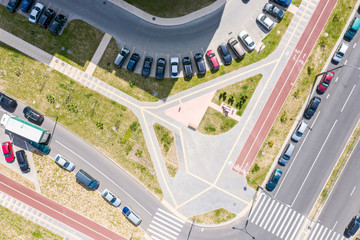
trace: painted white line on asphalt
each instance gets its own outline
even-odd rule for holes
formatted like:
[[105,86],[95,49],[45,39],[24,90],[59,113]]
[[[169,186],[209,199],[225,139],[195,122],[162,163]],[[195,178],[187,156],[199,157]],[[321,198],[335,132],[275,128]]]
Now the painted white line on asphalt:
[[277,237],[281,232],[282,228],[283,228],[285,223],[286,223],[289,216],[292,211],[293,213],[293,210],[289,208],[288,209],[289,211],[287,213],[284,219],[280,221],[282,222],[282,223],[279,228],[276,234]]
[[298,219],[301,215],[300,213],[297,213],[295,220],[293,221],[291,226],[287,233],[287,236],[286,234],[285,239],[290,239],[287,237],[289,237],[292,231],[296,224]]
[[346,60],[344,64],[345,66],[348,60]]
[[339,239],[339,236],[341,238],[339,234],[336,239],[337,240]]
[[294,222],[292,221],[293,219],[297,214],[297,212],[295,211],[293,211],[293,214],[292,214],[290,219],[288,220],[286,225],[285,226],[284,230],[283,230],[281,235],[280,238],[283,238],[286,233],[288,228],[291,222],[292,223]]
[[353,91],[356,86],[356,84],[355,84],[352,89],[345,102],[341,110],[341,112],[342,112],[346,105]]
[[177,222],[176,222],[173,220],[159,213],[155,214],[159,216],[160,216],[165,219],[169,221],[170,222],[171,222],[176,225],[180,227],[182,227],[182,225]]
[[153,215],[148,211],[138,202],[122,188],[112,180],[104,174],[83,158],[80,156],[75,152],[60,142],[56,140],[54,141],[56,142],[66,149],[71,152],[79,158],[81,159],[93,168],[103,176],[111,182],[120,189],[128,196],[137,204],[145,211],[151,216]]
[[153,218],[152,222],[155,222],[155,220],[160,222],[164,224],[169,226],[170,227],[171,227],[176,230],[180,232],[181,230],[181,228],[176,227],[165,221],[164,221],[156,216],[154,216],[154,220]]
[[290,240],[294,240],[295,237],[297,232],[298,232],[298,231],[304,220],[305,217],[304,214],[300,220],[299,224],[298,225],[294,231],[293,235],[291,236]]
[[280,202],[276,202],[276,206],[275,204],[274,208],[272,208],[272,211],[269,217],[267,222],[264,227],[265,231],[269,223],[273,221],[274,219],[272,217],[275,212],[277,212],[277,207],[279,203]]
[[268,230],[270,233],[272,226],[273,226],[275,222],[279,222],[276,220],[281,211],[283,207],[286,207],[284,205],[280,205],[280,208],[277,212],[275,216],[272,220],[271,222],[272,222]]
[[172,230],[168,228],[168,227],[161,224],[157,222],[152,222],[152,224],[154,224],[158,226],[171,233],[178,236],[179,234],[179,233]]
[[337,225],[338,221],[336,221],[332,229],[330,230],[334,230],[335,226]]
[[304,180],[303,181],[302,185],[301,186],[292,203],[291,205],[292,207],[302,189],[306,181],[312,170],[312,169],[317,161],[317,160],[325,145],[334,128],[337,122],[337,119],[336,119],[326,138],[321,147],[313,163]]
[[351,196],[352,196],[356,188],[356,187],[355,185],[350,195]]
[[326,239],[324,238],[323,238],[325,234],[328,230],[329,230],[326,226],[325,229],[323,233],[322,234],[319,239]]
[[319,116],[321,111],[319,111],[314,120],[311,126],[311,130],[312,129],[314,125],[317,120],[317,119]]
[[326,238],[323,239],[329,239],[331,232],[332,234],[332,229],[330,229],[328,234],[327,234]]
[[176,240],[176,237],[171,235],[171,234],[168,233],[150,224],[149,227],[148,231],[152,231],[150,230],[154,229],[159,232],[175,240]]
[[356,43],[354,43],[353,48],[357,47],[356,46]]
[[312,240],[315,235],[316,231],[320,224],[318,223],[316,223],[315,228],[312,230],[309,240]]
[[259,220],[260,220],[262,215],[265,210],[267,210],[267,207],[271,199],[272,198],[268,198],[266,203],[260,214],[258,219],[255,223],[255,225],[258,225]]
[[[272,234],[274,234],[277,228],[281,221],[280,221],[288,209],[289,211],[290,209],[286,207],[285,207],[280,217],[279,216],[279,221],[278,219],[276,226],[275,224],[273,231],[272,229]],[[289,213],[291,211],[287,212]]]
[[160,208],[158,208],[158,212],[159,211],[167,215],[180,222],[183,224],[186,222],[182,220],[171,214]]
[[151,235],[151,239],[154,240],[161,240],[153,235]]
[[332,237],[331,240],[334,240],[332,239],[336,236],[336,232],[334,232]]
[[329,98],[330,94],[328,94],[326,98],[327,100]]
[[148,231],[155,235],[156,235],[161,238],[165,240],[170,240],[170,239],[165,237],[161,235],[155,231],[151,229],[148,229]]
[[263,218],[263,219],[260,224],[259,227],[261,228],[264,223],[265,220],[268,220],[267,215],[268,217],[268,215],[271,211],[273,205],[276,201],[272,199],[271,202],[270,206],[266,209],[268,210]]
[[[262,193],[260,196],[260,197],[255,206],[254,209],[257,209],[255,215],[254,214],[254,218],[251,219],[251,214],[250,216],[251,222],[253,222],[261,208],[261,207],[264,202],[265,201],[261,201],[266,198],[265,194]],[[259,207],[257,207],[257,205],[260,201],[261,203]],[[265,198],[262,198],[263,197]]]
[[338,80],[338,76],[335,80],[336,83]]

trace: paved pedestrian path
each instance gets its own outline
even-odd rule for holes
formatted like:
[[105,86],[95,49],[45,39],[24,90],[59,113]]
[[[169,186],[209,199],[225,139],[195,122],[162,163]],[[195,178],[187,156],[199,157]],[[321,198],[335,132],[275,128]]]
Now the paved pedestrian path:
[[86,73],[89,75],[93,75],[94,72],[96,68],[110,41],[112,37],[112,36],[106,33],[105,33],[98,47],[89,64],[85,72]]

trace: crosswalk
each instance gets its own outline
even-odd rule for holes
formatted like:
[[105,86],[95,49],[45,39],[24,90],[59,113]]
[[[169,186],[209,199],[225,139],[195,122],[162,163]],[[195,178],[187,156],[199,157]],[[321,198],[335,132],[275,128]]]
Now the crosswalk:
[[[262,192],[256,201],[252,211],[249,217],[250,222],[256,225],[274,235],[279,239],[292,240],[298,239],[297,237],[300,229],[304,224],[307,219],[305,216],[295,211],[288,205],[286,205],[269,196]],[[307,238],[303,238],[301,239],[314,240],[346,240],[341,234],[335,232],[330,229],[319,223],[316,223],[315,225],[307,235]]]
[[182,220],[160,208],[159,207],[149,226],[147,230],[148,234],[149,232],[152,239],[153,240],[175,240],[178,238],[179,234],[181,231],[185,222]]

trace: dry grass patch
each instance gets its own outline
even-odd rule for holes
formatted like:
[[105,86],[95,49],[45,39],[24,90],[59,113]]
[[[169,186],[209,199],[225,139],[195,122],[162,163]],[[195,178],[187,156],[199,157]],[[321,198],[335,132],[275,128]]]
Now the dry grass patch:
[[[4,165],[5,164],[0,164],[0,170],[1,174],[2,174],[7,177],[12,179],[17,182],[25,186],[34,190],[35,190],[35,186],[34,183],[27,179],[21,175],[13,171],[9,168]],[[17,164],[16,161],[12,163],[10,164]]]
[[297,7],[299,7],[302,1],[303,0],[294,0],[290,3],[296,6]]
[[203,117],[197,129],[197,131],[198,131],[204,134],[215,135],[217,135],[228,131],[237,124],[237,121],[229,117],[228,117],[214,109],[210,107],[209,106]]
[[[29,104],[35,101],[33,107],[48,115],[57,115],[59,122],[88,142],[121,166],[132,175],[141,182],[160,199],[162,198],[162,192],[156,176],[153,172],[153,167],[149,152],[148,152],[142,130],[136,117],[131,110],[78,83],[56,71],[49,71],[45,65],[23,55],[5,45],[0,42],[0,69],[4,74],[0,79],[0,89],[21,100]],[[146,167],[142,162],[138,162],[137,159],[132,159],[129,155],[137,143],[139,146],[139,151],[142,151],[142,159],[147,161]]]
[[197,223],[206,224],[217,224],[221,223],[226,222],[236,217],[236,214],[233,213],[223,208],[219,208],[221,209],[217,209],[210,212],[199,215],[193,216],[195,217],[190,218],[190,220],[195,219],[196,224]]
[[159,124],[154,124],[154,129],[157,139],[160,144],[160,148],[165,161],[165,164],[167,168],[168,173],[171,177],[175,176],[179,168],[179,165],[177,157],[176,146],[174,140],[174,133],[168,129]]
[[[255,160],[252,167],[247,176],[247,179],[250,186],[254,188],[262,184],[269,170],[289,132],[294,123],[297,116],[307,98],[315,80],[316,74],[320,73],[339,37],[341,32],[345,25],[356,3],[356,0],[344,1],[346,0],[339,0],[336,5],[330,17],[314,47],[297,80],[290,92],[272,127]],[[281,115],[286,115],[286,121],[281,121]],[[326,38],[325,33],[329,33]]]
[[39,225],[12,211],[0,205],[0,216],[1,214],[0,223],[0,229],[1,227],[0,235],[0,239],[6,240],[11,239],[32,239],[45,239],[43,240],[52,239],[52,240],[59,239],[63,239],[62,237]]
[[141,228],[136,228],[125,218],[121,212],[121,207],[116,208],[106,202],[98,191],[89,191],[76,182],[74,174],[62,169],[55,164],[53,160],[46,156],[41,156],[33,154],[34,162],[36,168],[38,172],[38,180],[42,194],[64,206],[69,208],[80,214],[125,237],[130,237],[133,229],[135,229],[133,236],[134,239],[141,239],[143,235]]

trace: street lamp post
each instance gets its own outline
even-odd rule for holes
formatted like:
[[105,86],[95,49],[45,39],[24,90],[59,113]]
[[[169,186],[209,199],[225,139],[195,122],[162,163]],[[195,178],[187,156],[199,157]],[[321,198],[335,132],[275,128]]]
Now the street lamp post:
[[247,219],[245,224],[244,228],[231,227],[233,228],[231,229],[234,229],[242,231],[249,235],[252,239],[254,239],[256,238],[247,231],[247,227],[249,219]]
[[55,117],[56,119],[55,120],[55,124],[52,131],[50,139],[48,143],[49,145],[51,141],[56,127],[58,118],[58,115],[46,115],[44,116],[51,117]]

